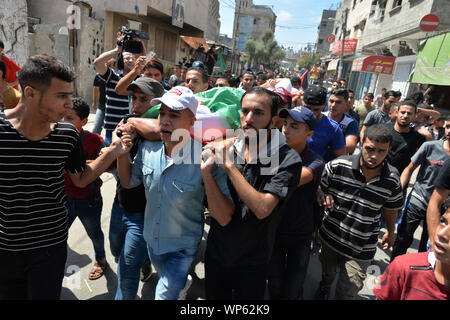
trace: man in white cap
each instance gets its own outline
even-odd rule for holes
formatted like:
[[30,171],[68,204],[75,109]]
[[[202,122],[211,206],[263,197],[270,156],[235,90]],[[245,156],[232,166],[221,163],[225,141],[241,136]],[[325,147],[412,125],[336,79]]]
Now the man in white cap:
[[[143,183],[147,201],[145,212],[143,236],[147,243],[150,259],[157,270],[160,278],[157,285],[155,295],[155,300],[176,300],[185,285],[189,270],[197,252],[203,234],[205,202],[207,198],[211,200],[207,204],[211,217],[224,226],[230,221],[234,208],[227,185],[227,177],[224,171],[215,164],[215,155],[207,156],[207,151],[202,153],[201,143],[191,138],[189,132],[194,123],[198,101],[189,88],[178,86],[173,88],[160,98],[156,98],[151,101],[152,106],[162,103],[158,119],[160,129],[161,141],[146,141],[142,143],[132,164],[129,156],[119,157],[118,162],[118,172],[123,187],[130,188]],[[133,126],[129,124],[121,127],[123,134],[121,138],[123,143],[129,143],[133,134]]]

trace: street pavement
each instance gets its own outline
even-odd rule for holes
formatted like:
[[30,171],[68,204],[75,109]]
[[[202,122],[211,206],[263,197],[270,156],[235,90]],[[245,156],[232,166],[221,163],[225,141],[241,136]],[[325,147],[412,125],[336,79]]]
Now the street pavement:
[[[116,188],[116,182],[112,174],[106,172],[100,176],[104,183],[101,189],[103,200],[103,208],[101,220],[101,224],[105,239],[105,249],[107,260],[109,265],[103,277],[96,280],[89,280],[88,276],[94,263],[94,254],[93,245],[79,219],[75,220],[69,232],[68,245],[68,254],[61,298],[63,300],[114,300],[117,284],[117,265],[111,253],[108,236],[110,215]],[[371,300],[375,299],[372,292],[374,277],[382,274],[389,263],[391,250],[385,251],[381,249],[380,240],[374,260],[368,271],[368,275],[364,287],[359,293],[357,300]],[[192,300],[204,300],[204,270],[203,255],[206,245],[206,238],[209,226],[205,224],[204,236],[201,243],[192,284],[185,299]],[[312,252],[304,288],[304,299],[312,300],[321,278],[321,265],[317,253]],[[137,299],[146,300],[153,300],[158,277],[153,268],[153,273],[148,282],[140,282],[137,294]],[[422,229],[420,225],[414,236],[414,241],[408,252],[417,252],[418,245]],[[91,113],[85,129],[89,130],[93,127],[94,114]],[[335,285],[333,286],[330,298],[332,299]],[[386,229],[382,229],[379,240],[384,233]],[[411,181],[415,180],[416,171]]]

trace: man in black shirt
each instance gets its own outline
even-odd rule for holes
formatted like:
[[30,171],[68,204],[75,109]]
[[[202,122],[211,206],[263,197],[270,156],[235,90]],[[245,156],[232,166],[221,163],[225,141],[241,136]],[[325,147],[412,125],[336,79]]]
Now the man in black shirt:
[[406,100],[399,105],[396,121],[394,124],[389,124],[392,134],[392,147],[387,158],[388,162],[398,170],[400,175],[410,162],[411,158],[425,140],[431,141],[433,139],[430,133],[425,137],[409,126],[414,119],[417,111],[417,105],[411,100]]
[[[264,299],[268,267],[274,243],[276,231],[286,202],[298,185],[301,169],[301,159],[297,152],[288,146],[284,137],[277,129],[273,129],[273,120],[279,104],[279,98],[275,93],[260,87],[256,87],[246,92],[241,101],[241,132],[233,144],[233,139],[212,143],[205,147],[222,157],[221,165],[228,175],[228,183],[235,209],[230,221],[226,226],[222,226],[212,219],[207,241],[207,247],[205,257],[205,282],[206,300],[236,299]],[[259,150],[257,155],[255,150]]]

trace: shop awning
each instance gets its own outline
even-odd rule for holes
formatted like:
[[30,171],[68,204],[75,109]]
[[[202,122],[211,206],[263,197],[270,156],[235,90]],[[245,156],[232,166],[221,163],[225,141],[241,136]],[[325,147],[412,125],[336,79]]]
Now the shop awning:
[[395,57],[381,56],[370,56],[368,57],[358,58],[353,61],[352,67],[351,71],[356,71],[373,73],[388,74],[392,74],[394,66],[395,61]]
[[417,58],[413,74],[411,78],[410,82],[417,83],[450,86],[450,33],[446,33],[428,39],[419,45]]
[[209,50],[209,48],[207,44],[205,39],[203,38],[192,37],[186,36],[180,36],[188,45],[195,49],[197,49],[201,43],[205,49],[205,52]]
[[333,71],[337,70],[338,62],[339,64],[339,59],[334,59],[330,61],[327,68],[328,71]]

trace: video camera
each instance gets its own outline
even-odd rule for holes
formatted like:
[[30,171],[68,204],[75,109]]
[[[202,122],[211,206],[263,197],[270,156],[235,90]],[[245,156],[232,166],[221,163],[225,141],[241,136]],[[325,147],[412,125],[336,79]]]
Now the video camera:
[[[137,38],[147,40],[149,40],[149,36],[148,33],[137,31],[133,28],[122,26],[120,31],[121,35],[125,35],[124,36],[123,42],[118,40],[117,44],[123,47],[123,51],[129,52],[137,54],[143,52],[143,48],[142,43],[136,40],[133,39]],[[135,29],[140,29],[140,23],[136,23],[137,28]]]

